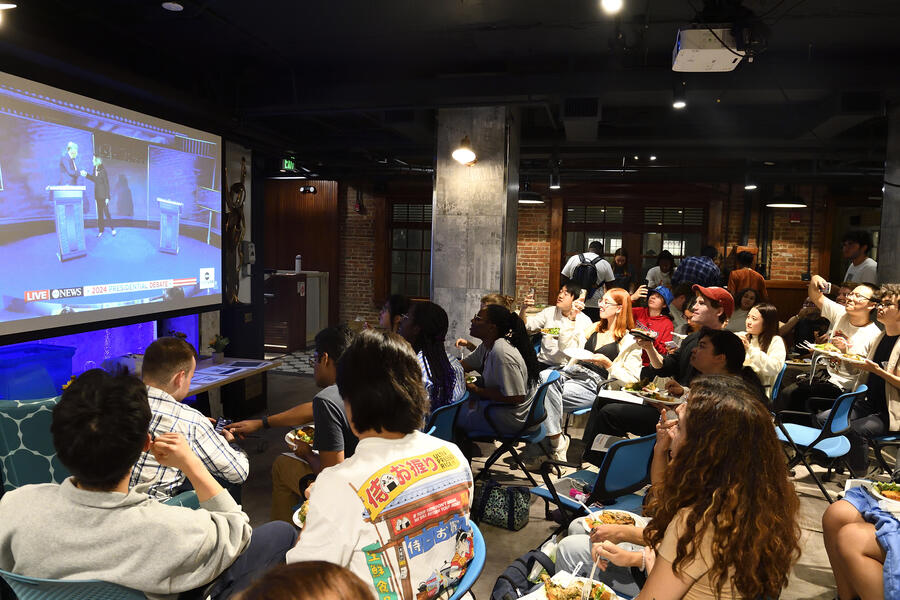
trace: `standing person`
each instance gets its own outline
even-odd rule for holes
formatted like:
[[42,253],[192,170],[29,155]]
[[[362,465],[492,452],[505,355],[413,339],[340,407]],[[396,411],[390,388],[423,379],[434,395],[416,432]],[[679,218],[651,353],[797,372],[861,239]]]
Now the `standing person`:
[[[58,460],[73,474],[60,484],[26,485],[6,493],[0,500],[0,568],[30,577],[60,580],[96,579],[138,590],[154,600],[170,599],[185,591],[196,598],[205,587],[204,597],[227,600],[274,565],[282,563],[296,536],[292,525],[271,522],[251,530],[248,517],[232,497],[226,493],[180,433],[170,432],[152,436],[150,430],[152,417],[145,384],[129,375],[112,376],[98,368],[85,372],[66,388],[53,411],[51,431]],[[129,486],[130,472],[139,455],[152,452],[156,463],[186,475],[198,497],[198,510],[167,505]]]
[[541,349],[537,358],[542,368],[555,369],[566,363],[569,358],[565,353],[566,350],[579,347],[579,334],[591,326],[591,320],[583,314],[584,303],[577,299],[583,290],[575,282],[569,282],[560,289],[555,306],[545,308],[536,315],[526,316],[526,309],[534,304],[534,299],[526,297],[519,315],[524,322],[529,335],[538,333],[545,329],[550,330],[557,329],[558,333],[546,332],[541,337]]
[[761,303],[751,308],[745,320],[745,333],[739,334],[744,345],[746,353],[744,365],[750,367],[758,376],[764,387],[771,388],[785,363],[786,355],[786,348],[783,339],[778,335],[779,323],[777,309],[774,305],[767,303]]
[[750,251],[742,251],[737,254],[736,259],[738,268],[730,273],[727,288],[736,298],[739,291],[749,288],[755,290],[761,300],[767,300],[768,296],[764,277],[752,268],[754,256]]
[[741,289],[735,296],[735,309],[725,326],[725,329],[734,332],[744,331],[746,323],[746,319],[749,311],[761,301],[760,296],[757,291],[751,288]]
[[[884,284],[880,290],[881,298],[877,306],[877,318],[886,328],[870,344],[865,364],[858,367],[867,374],[860,376],[860,383],[865,383],[868,389],[866,397],[855,402],[850,412],[850,430],[844,434],[850,442],[848,461],[853,477],[866,478],[868,469],[868,438],[883,434],[888,431],[900,431],[900,374],[897,367],[900,362],[900,312],[897,305],[900,300],[900,284]],[[817,421],[823,425],[830,411],[825,411],[817,415]]]
[[420,302],[411,306],[406,319],[401,321],[398,333],[410,343],[417,354],[417,359],[421,367],[425,388],[430,400],[430,413],[441,407],[460,400],[465,393],[465,374],[459,360],[447,354],[444,344],[448,328],[448,316],[443,308],[432,302]]
[[[672,334],[674,330],[673,320],[669,313],[669,303],[673,301],[672,293],[666,286],[660,286],[650,290],[647,300],[647,307],[634,307],[632,311],[635,322],[657,333],[653,343],[658,353],[663,354],[667,353],[666,343],[672,340]],[[649,366],[649,357],[643,355],[643,366]]]
[[[249,477],[249,462],[245,453],[235,445],[232,433],[225,428],[220,435],[206,416],[182,402],[188,393],[196,365],[195,349],[184,340],[176,337],[161,337],[147,347],[142,366],[142,379],[147,386],[149,403],[153,416],[149,431],[154,437],[173,432],[183,435],[192,451],[199,456],[206,468],[226,486],[232,495],[239,495],[240,485]],[[132,469],[129,487],[142,486],[142,490],[151,496],[163,500],[179,493],[186,481],[186,475],[175,467],[159,464],[153,452],[145,451],[140,455]]]
[[346,568],[368,584],[373,595],[412,600],[427,589],[435,598],[460,581],[472,556],[469,513],[474,481],[468,463],[454,444],[420,432],[429,405],[417,359],[410,345],[398,335],[368,330],[359,333],[337,364],[337,382],[352,427],[360,441],[354,456],[322,472],[309,492],[307,519],[296,546],[286,554],[288,564],[320,559]]
[[313,375],[315,383],[320,390],[310,402],[305,402],[283,412],[260,419],[245,420],[229,425],[228,429],[241,438],[260,429],[268,429],[272,427],[295,427],[313,421],[315,429],[312,445],[296,439],[295,457],[279,455],[272,464],[272,495],[271,520],[291,521],[292,509],[302,498],[306,486],[324,469],[340,463],[354,454],[358,441],[349,424],[342,398],[336,386],[336,370],[338,361],[353,339],[353,332],[344,325],[321,330],[314,338],[315,349],[311,359],[314,369]]
[[[847,304],[843,307],[826,297],[821,290],[827,283],[820,275],[813,275],[809,284],[808,296],[821,311],[822,316],[833,324],[827,340],[843,352],[867,356],[872,343],[881,332],[871,318],[877,302],[877,290],[870,284],[860,284],[848,295]],[[855,388],[861,371],[837,359],[827,359],[825,377],[816,379],[811,383],[806,379],[785,388],[779,396],[781,409],[804,410],[825,408],[820,406],[807,407],[807,402],[810,397],[833,399]]]
[[683,282],[704,287],[714,287],[720,285],[721,273],[719,268],[713,260],[719,255],[714,247],[708,245],[703,247],[699,256],[686,257],[682,259],[672,278],[673,285],[677,285]]
[[877,262],[868,256],[871,250],[872,242],[870,234],[865,231],[851,231],[844,235],[842,242],[842,250],[844,258],[851,260],[844,277],[845,281],[872,283],[878,283],[877,272]]
[[648,270],[646,278],[648,288],[655,288],[660,286],[664,286],[671,289],[672,285],[671,279],[674,268],[674,257],[668,250],[664,250],[657,256],[657,265]]
[[74,142],[67,142],[66,151],[60,158],[59,164],[60,176],[58,183],[60,185],[77,185],[79,175],[83,172],[76,166],[76,160],[78,153],[78,144]]
[[614,277],[614,281],[606,287],[608,288],[618,287],[624,289],[630,293],[634,291],[634,274],[632,269],[628,262],[628,256],[627,252],[624,248],[620,248],[615,251],[612,266]]
[[410,308],[410,301],[408,297],[397,294],[392,294],[385,302],[379,314],[379,326],[384,329],[393,333],[397,332],[400,323]]
[[477,351],[463,360],[462,365],[466,371],[479,371],[482,376],[482,381],[466,384],[470,394],[470,401],[460,409],[457,426],[461,431],[490,431],[492,427],[485,419],[485,409],[491,404],[500,404],[502,409],[492,409],[492,422],[505,433],[512,433],[521,429],[529,413],[534,390],[538,383],[540,369],[534,350],[521,319],[500,305],[488,305],[480,310],[471,320],[470,335],[482,340],[485,350],[480,359]]
[[615,278],[610,264],[602,258],[603,252],[602,242],[595,240],[590,243],[587,252],[572,256],[561,271],[563,286],[571,280],[587,291],[584,314],[594,322],[598,319],[599,312],[598,305],[604,289],[610,287]]
[[116,237],[117,231],[113,226],[109,207],[110,197],[110,190],[108,176],[107,172],[100,157],[94,155],[93,160],[93,174],[82,170],[81,175],[94,182],[94,196],[97,209],[98,229],[98,238],[102,237],[106,222],[110,225],[112,235]]

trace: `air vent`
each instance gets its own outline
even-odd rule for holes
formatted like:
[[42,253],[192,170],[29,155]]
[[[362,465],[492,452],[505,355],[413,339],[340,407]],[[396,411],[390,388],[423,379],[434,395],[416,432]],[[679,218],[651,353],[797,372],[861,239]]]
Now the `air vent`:
[[430,223],[432,219],[432,206],[429,204],[404,204],[398,203],[393,205],[393,222],[421,223]]

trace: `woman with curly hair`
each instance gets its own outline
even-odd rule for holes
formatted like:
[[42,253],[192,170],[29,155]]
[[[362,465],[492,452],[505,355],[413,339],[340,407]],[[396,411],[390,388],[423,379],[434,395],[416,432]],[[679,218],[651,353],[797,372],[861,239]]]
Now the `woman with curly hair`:
[[[590,533],[591,557],[605,571],[610,563],[617,567],[598,577],[634,594],[635,584],[620,567],[635,567],[649,572],[636,600],[695,600],[749,598],[777,598],[787,583],[791,566],[799,556],[798,499],[790,479],[772,421],[757,389],[734,375],[714,375],[695,378],[687,401],[676,409],[678,420],[668,420],[665,412],[658,428],[651,473],[651,496],[643,511],[653,518],[646,527],[603,525]],[[570,535],[558,547],[557,570],[586,559],[586,536]],[[623,541],[646,544],[644,552],[629,552],[615,545]]]

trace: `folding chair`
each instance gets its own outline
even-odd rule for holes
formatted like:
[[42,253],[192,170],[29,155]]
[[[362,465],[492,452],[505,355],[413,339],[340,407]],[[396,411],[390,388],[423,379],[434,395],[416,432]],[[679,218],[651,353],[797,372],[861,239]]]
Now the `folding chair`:
[[843,394],[836,399],[826,421],[821,429],[790,423],[782,423],[782,414],[807,415],[807,413],[796,411],[782,411],[776,415],[775,423],[779,440],[790,445],[796,453],[787,466],[791,468],[802,462],[829,503],[834,502],[818,477],[813,471],[807,457],[817,452],[829,459],[828,471],[830,472],[834,462],[846,456],[850,448],[849,440],[842,434],[850,429],[849,414],[855,401],[866,395],[867,385],[860,385],[855,391]]
[[787,363],[781,369],[774,382],[770,390],[769,396],[773,406],[775,402],[781,387],[784,376],[787,369]]
[[27,577],[0,570],[0,575],[11,587],[19,600],[146,600],[145,593],[112,583],[95,580],[55,580]]
[[476,524],[470,520],[469,524],[471,528],[473,539],[473,556],[468,565],[466,571],[449,600],[459,600],[468,593],[479,577],[484,568],[486,556],[486,550],[483,536]]
[[500,441],[501,445],[490,455],[483,468],[475,478],[477,480],[485,476],[493,464],[504,454],[509,453],[515,463],[522,471],[534,486],[538,485],[534,478],[524,465],[514,446],[521,442],[532,444],[540,442],[546,435],[546,430],[543,423],[547,415],[545,405],[545,400],[548,387],[559,378],[559,372],[554,371],[538,389],[534,395],[528,415],[523,425],[515,433],[509,434],[501,433],[492,418],[492,413],[497,410],[508,410],[510,405],[503,403],[494,403],[485,408],[485,419],[490,427],[491,431],[470,431],[466,434],[471,440],[486,442]]
[[877,461],[881,469],[890,476],[894,481],[894,473],[900,472],[900,465],[895,465],[893,471],[887,463],[883,455],[884,447],[893,446],[900,446],[900,432],[888,432],[883,435],[874,437],[868,439],[869,444],[873,450]]
[[468,401],[469,393],[465,392],[461,399],[456,402],[443,406],[432,412],[424,429],[424,431],[428,434],[446,441],[455,443],[454,427],[457,415],[461,406],[464,402]]
[[[612,445],[607,452],[598,471],[580,470],[558,481],[571,478],[593,487],[584,504],[600,503],[605,507],[640,513],[643,498],[633,493],[650,483],[650,469],[656,434],[619,441]],[[576,500],[560,494],[549,477],[554,461],[546,461],[542,467],[541,475],[545,485],[531,488],[531,493],[545,500],[545,518],[550,519],[550,503],[555,504],[563,514],[563,523],[554,535],[563,529],[573,519],[586,511]]]

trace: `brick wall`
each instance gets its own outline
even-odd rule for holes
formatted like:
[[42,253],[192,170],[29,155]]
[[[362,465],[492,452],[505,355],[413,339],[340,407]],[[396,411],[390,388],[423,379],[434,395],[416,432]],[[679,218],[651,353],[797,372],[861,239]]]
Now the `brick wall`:
[[542,205],[519,205],[516,277],[517,299],[522,299],[532,286],[536,289],[535,299],[539,303],[547,303],[550,268],[550,204]]
[[349,184],[340,187],[339,196],[340,242],[339,319],[340,323],[347,323],[359,317],[373,324],[377,323],[379,310],[376,303],[384,301],[374,297],[375,243],[375,218],[374,199],[369,193],[363,192],[363,204],[368,208],[365,214],[357,213],[354,209],[357,197],[357,189]]

